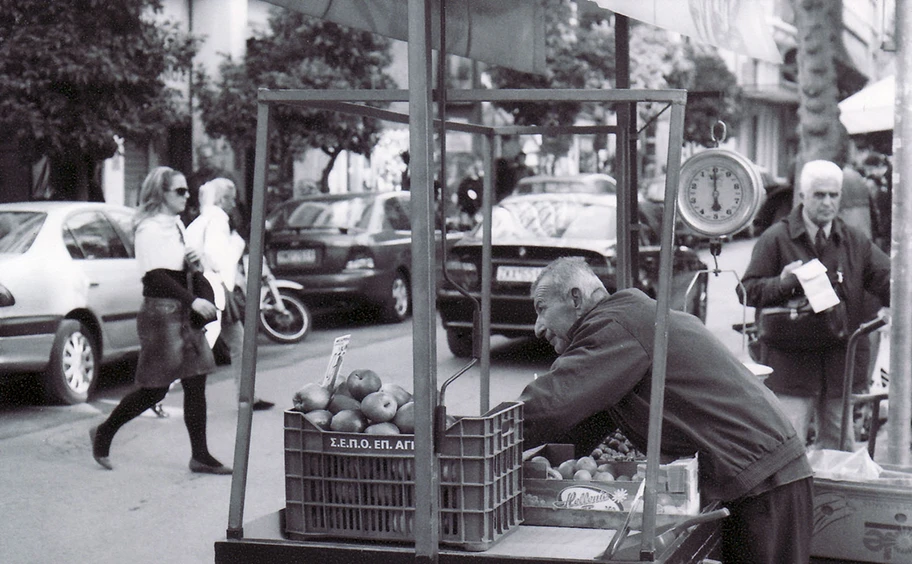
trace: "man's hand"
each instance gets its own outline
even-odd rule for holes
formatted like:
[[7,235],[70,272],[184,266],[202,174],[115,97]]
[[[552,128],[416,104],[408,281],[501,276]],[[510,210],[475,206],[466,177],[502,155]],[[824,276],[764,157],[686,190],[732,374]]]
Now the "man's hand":
[[796,260],[784,266],[784,267],[780,275],[780,280],[785,281],[788,276],[792,275],[793,271],[802,265],[804,263],[800,260]]

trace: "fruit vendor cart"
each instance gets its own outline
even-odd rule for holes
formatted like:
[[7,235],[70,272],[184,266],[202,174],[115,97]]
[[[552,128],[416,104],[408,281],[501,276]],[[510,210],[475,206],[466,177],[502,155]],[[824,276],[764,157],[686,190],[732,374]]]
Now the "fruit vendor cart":
[[[266,148],[273,104],[303,105],[410,124],[412,160],[414,366],[415,436],[379,440],[351,433],[328,433],[308,424],[299,412],[285,413],[286,510],[243,524],[243,504],[251,421],[249,400],[252,396],[256,352],[255,331],[248,332],[242,366],[243,375],[237,444],[227,540],[216,543],[216,562],[466,562],[479,559],[494,562],[560,562],[589,561],[602,555],[630,512],[616,512],[615,521],[600,528],[523,523],[522,405],[513,402],[488,409],[486,389],[481,391],[483,417],[464,417],[444,429],[443,402],[438,399],[434,344],[434,301],[433,202],[431,193],[415,187],[430,185],[431,130],[419,124],[432,125],[429,97],[415,96],[412,91],[261,91],[251,237],[252,269],[262,262]],[[655,510],[659,470],[658,457],[661,409],[657,408],[650,426],[650,448],[645,465],[641,535],[636,546],[624,547],[626,561],[642,552],[652,560],[664,562],[699,562],[713,554],[718,539],[716,522],[683,531],[669,529],[670,523],[657,522]],[[686,93],[680,91],[597,90],[446,92],[448,99],[472,102],[498,100],[593,102],[626,106],[644,102],[666,105],[671,115],[666,209],[674,209]],[[659,315],[656,332],[654,406],[662,405],[671,258],[674,214],[665,214],[660,272]],[[616,126],[500,128],[438,120],[445,127],[481,135],[491,147],[497,135],[548,131],[564,133],[611,133],[626,143],[628,132]],[[479,326],[482,369],[488,371],[488,300],[483,298]],[[491,156],[486,157],[484,215],[490,222],[492,195]],[[482,287],[490,287],[490,231],[486,233]],[[405,116],[376,105],[408,101],[410,112]],[[248,283],[255,285],[260,275],[252,271]],[[629,188],[619,189],[622,201]],[[629,186],[622,175],[620,186]]]
[[[600,561],[715,562],[720,537],[718,520],[670,528],[657,513],[661,468],[659,463],[675,213],[686,91],[586,90],[459,91],[445,89],[446,57],[440,57],[437,88],[430,83],[432,27],[441,46],[446,45],[445,2],[434,3],[441,18],[435,25],[430,2],[408,0],[409,90],[260,91],[250,246],[252,256],[247,295],[258,295],[263,252],[269,135],[277,104],[300,106],[407,124],[409,128],[411,182],[414,400],[416,405],[414,435],[373,441],[365,437],[323,433],[290,411],[285,414],[286,509],[245,522],[244,515],[257,351],[255,327],[246,326],[235,457],[226,538],[215,543],[215,563],[405,563],[520,562],[563,563]],[[627,526],[628,511],[603,527],[527,523],[523,512],[522,405],[517,403],[488,406],[490,296],[483,292],[476,324],[475,359],[463,370],[481,364],[480,417],[464,417],[448,426],[442,392],[438,390],[435,342],[435,204],[432,187],[436,127],[441,156],[445,159],[445,131],[461,131],[480,136],[485,150],[483,221],[491,223],[493,160],[501,136],[539,133],[610,134],[618,146],[618,288],[632,286],[637,244],[635,176],[632,163],[636,142],[636,106],[641,102],[665,107],[670,117],[659,284],[649,441],[641,490],[629,493],[643,499],[640,533],[629,538],[610,559],[601,557]],[[558,102],[593,102],[615,107],[618,126],[498,127],[447,120],[447,102],[477,103],[494,101]],[[482,287],[491,286],[491,230],[485,231],[481,273]],[[247,301],[246,324],[256,320],[256,301]],[[407,104],[407,113],[387,109],[402,102]],[[332,11],[331,1],[321,9]]]

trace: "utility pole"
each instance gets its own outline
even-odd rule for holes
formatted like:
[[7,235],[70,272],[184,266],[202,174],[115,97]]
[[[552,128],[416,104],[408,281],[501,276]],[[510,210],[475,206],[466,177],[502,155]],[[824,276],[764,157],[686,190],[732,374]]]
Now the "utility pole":
[[892,207],[891,261],[892,265],[891,298],[892,323],[891,327],[890,384],[888,425],[889,435],[887,458],[889,463],[904,466],[910,465],[910,421],[912,417],[912,317],[912,218],[912,196],[906,182],[912,187],[912,14],[912,0],[896,0],[896,96],[894,108]]

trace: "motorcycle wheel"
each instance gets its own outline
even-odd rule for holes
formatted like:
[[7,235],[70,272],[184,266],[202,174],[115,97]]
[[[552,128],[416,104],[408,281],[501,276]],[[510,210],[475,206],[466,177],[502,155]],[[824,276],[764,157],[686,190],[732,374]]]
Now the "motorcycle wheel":
[[286,292],[280,291],[279,294],[287,313],[276,310],[274,298],[268,293],[260,308],[259,325],[261,329],[269,339],[281,344],[291,344],[303,341],[309,333],[312,325],[312,318],[310,310],[298,297]]

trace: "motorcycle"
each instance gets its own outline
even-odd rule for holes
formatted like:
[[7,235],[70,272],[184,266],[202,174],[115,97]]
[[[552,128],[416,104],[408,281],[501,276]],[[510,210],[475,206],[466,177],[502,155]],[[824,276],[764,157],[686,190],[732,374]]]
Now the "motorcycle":
[[[295,282],[276,278],[272,273],[265,259],[262,268],[262,279],[259,306],[258,325],[261,331],[272,341],[282,344],[291,344],[303,341],[308,335],[311,329],[312,321],[312,315],[306,304],[298,297],[297,293],[303,290],[303,286]],[[243,259],[244,272],[247,272],[248,256]]]

